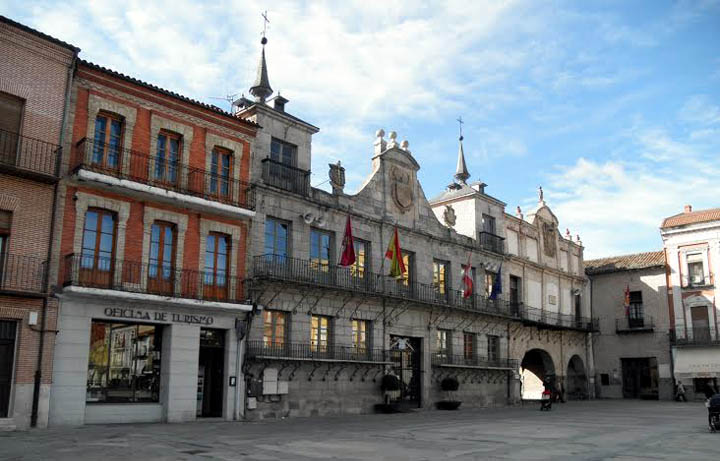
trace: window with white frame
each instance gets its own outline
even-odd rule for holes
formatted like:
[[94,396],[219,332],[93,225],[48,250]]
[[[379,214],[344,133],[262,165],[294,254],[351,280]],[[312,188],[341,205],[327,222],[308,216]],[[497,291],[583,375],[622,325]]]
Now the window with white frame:
[[687,262],[688,282],[689,286],[694,286],[703,285],[705,281],[704,267],[703,262],[702,254],[700,253],[687,254]]

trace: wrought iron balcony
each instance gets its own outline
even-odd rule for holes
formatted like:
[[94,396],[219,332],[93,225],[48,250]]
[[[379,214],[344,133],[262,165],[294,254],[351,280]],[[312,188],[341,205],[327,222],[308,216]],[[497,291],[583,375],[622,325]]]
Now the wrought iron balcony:
[[58,159],[61,149],[58,145],[4,130],[0,130],[0,167],[21,174],[40,175],[44,177],[56,179],[58,175],[57,169]]
[[239,277],[231,277],[226,274],[184,269],[178,270],[170,266],[151,263],[143,263],[105,258],[70,254],[65,257],[63,285],[101,289],[187,299],[233,303],[244,303],[247,298],[243,279]]
[[392,362],[390,351],[379,348],[359,348],[349,345],[313,345],[309,343],[266,343],[262,341],[248,341],[246,353],[247,358],[262,359],[293,360],[309,360],[356,362],[366,362],[387,363]]
[[29,256],[10,254],[0,255],[0,292],[24,294],[22,293],[35,294],[42,294],[46,292],[45,281],[47,266],[46,261],[42,259]]
[[310,171],[304,170],[284,164],[269,158],[262,159],[262,178],[264,183],[288,191],[305,196],[309,195],[310,189]]
[[351,269],[329,264],[321,265],[314,261],[277,255],[264,255],[253,258],[253,278],[260,280],[275,280],[331,289],[337,289],[374,296],[414,301],[423,304],[444,306],[506,317],[518,317],[520,313],[518,306],[501,299],[493,300],[477,294],[465,298],[462,291],[449,289],[442,293],[433,285],[410,281],[406,282],[387,276],[365,271],[362,275],[354,274]]
[[504,238],[494,234],[487,232],[483,231],[479,233],[479,241],[481,248],[499,254],[504,254]]
[[654,329],[654,319],[651,317],[645,317],[637,318],[626,317],[622,318],[616,319],[616,333],[622,334],[624,333],[647,332],[652,332]]
[[542,326],[546,328],[569,329],[584,331],[598,331],[598,320],[592,318],[558,313],[522,305],[520,305],[521,316],[524,322],[531,324]]
[[71,166],[72,171],[84,170],[160,188],[178,193],[251,210],[255,208],[255,190],[246,182],[222,176],[210,171],[181,164],[176,161],[172,162],[166,159],[127,149],[119,149],[85,138],[76,144],[73,162]]
[[[717,336],[717,329],[715,338],[712,333],[708,325],[707,327],[696,327],[689,329],[686,335],[678,335],[675,330],[669,330],[670,338],[670,342],[672,345],[681,346],[685,345],[690,346],[720,345],[720,336]],[[692,333],[692,337],[688,336]]]
[[473,368],[498,368],[515,369],[519,368],[518,360],[505,358],[490,358],[477,355],[467,356],[463,354],[455,355],[442,352],[434,352],[431,357],[431,362],[433,366],[449,366]]

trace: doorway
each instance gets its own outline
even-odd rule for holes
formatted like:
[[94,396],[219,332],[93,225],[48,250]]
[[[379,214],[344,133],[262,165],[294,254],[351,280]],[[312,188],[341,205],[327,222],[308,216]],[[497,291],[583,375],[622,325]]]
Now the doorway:
[[225,330],[201,328],[200,333],[200,345],[197,394],[197,417],[223,417],[223,406],[225,343]]
[[654,356],[649,358],[621,358],[623,381],[623,398],[658,399],[658,379],[657,360]]
[[9,417],[10,401],[14,363],[15,342],[16,332],[16,322],[12,321],[0,321],[0,418],[5,418]]
[[409,407],[420,407],[421,403],[421,383],[422,379],[421,370],[421,339],[401,336],[390,335],[391,353],[391,358],[395,365],[395,371],[401,382],[401,387],[399,399],[399,403],[403,403]]

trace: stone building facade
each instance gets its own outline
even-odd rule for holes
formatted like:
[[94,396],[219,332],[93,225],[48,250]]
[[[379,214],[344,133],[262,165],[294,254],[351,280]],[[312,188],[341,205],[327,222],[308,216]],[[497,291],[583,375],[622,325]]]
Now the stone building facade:
[[706,392],[718,392],[720,384],[720,326],[717,302],[720,265],[720,208],[693,211],[691,206],[687,205],[682,213],[664,219],[660,229],[665,249],[667,298],[670,319],[669,328],[674,379],[684,383],[685,388],[698,399],[705,397]]
[[664,251],[656,251],[585,261],[585,270],[589,280],[593,315],[599,318],[599,334],[595,336],[593,346],[595,353],[595,381],[596,395],[600,398],[635,398],[668,400],[674,397],[668,329],[669,323]]
[[179,422],[204,417],[238,419],[243,411],[241,388],[236,385],[240,373],[245,319],[252,306],[246,302],[247,244],[256,201],[249,183],[250,151],[258,126],[212,106],[206,105],[84,61],[79,61],[72,89],[59,201],[62,232],[57,241],[60,256],[58,294],[60,304],[50,407],[51,425],[133,422]]
[[[563,239],[557,231],[557,221],[543,201],[529,221],[505,215],[504,203],[484,193],[484,185],[468,185],[463,154],[459,157],[463,170],[443,195],[429,202],[416,175],[420,168],[406,141],[400,142],[395,132],[378,131],[369,157],[373,172],[354,196],[344,192],[344,167],[329,164],[332,193],[310,187],[311,139],[318,128],[286,112],[287,99],[271,95],[264,49],[256,83],[250,90],[256,100],[241,99],[234,104],[237,115],[261,125],[254,145],[251,170],[257,189],[257,207],[250,240],[252,297],[258,308],[249,328],[245,366],[248,419],[371,412],[385,397],[401,405],[428,409],[447,397],[439,386],[443,378],[453,376],[461,383],[455,397],[469,407],[513,404],[521,399],[520,366],[584,397],[590,392],[588,377],[592,375],[589,304],[561,298],[567,292],[585,298],[581,244]],[[390,262],[384,254],[397,230],[408,276],[389,277]],[[356,261],[351,267],[339,267],[348,216],[351,222]],[[529,250],[510,255],[505,237],[509,227],[519,234],[514,242],[529,246],[525,239],[535,239],[534,256]],[[472,296],[464,297],[460,272],[469,259],[475,288]],[[400,377],[400,389],[383,395],[379,384],[386,373]],[[510,298],[511,275],[522,279]],[[483,216],[494,218],[494,227],[482,223]],[[504,293],[488,295],[493,284]],[[554,300],[548,296],[555,282]]]
[[53,226],[53,207],[59,175],[57,167],[62,141],[62,132],[74,61],[79,50],[73,46],[0,16],[0,422],[0,429],[22,429],[32,426],[47,426],[53,347],[56,327],[57,303],[49,294],[49,286],[55,283],[54,275],[49,272]]

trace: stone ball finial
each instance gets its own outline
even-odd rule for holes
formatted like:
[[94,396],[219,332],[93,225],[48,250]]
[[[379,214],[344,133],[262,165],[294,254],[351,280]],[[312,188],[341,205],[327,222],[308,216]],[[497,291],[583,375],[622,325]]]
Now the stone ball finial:
[[409,146],[409,142],[407,140],[403,140],[401,144],[401,148],[405,150],[407,150]]
[[389,137],[391,140],[395,140],[397,137],[397,133],[394,131],[390,131],[389,136]]
[[384,137],[385,133],[384,129],[381,128],[376,131],[376,137],[380,138]]

